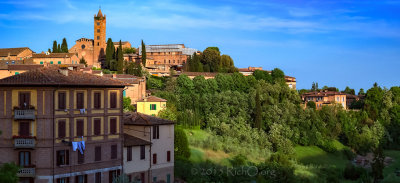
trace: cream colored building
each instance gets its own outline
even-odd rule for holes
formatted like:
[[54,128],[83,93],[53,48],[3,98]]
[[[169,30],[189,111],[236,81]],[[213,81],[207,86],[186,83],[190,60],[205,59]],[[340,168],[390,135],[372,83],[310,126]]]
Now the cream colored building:
[[124,173],[127,174],[131,181],[154,182],[163,182],[170,183],[174,182],[174,122],[152,116],[139,113],[125,113],[124,118],[124,131],[125,135],[124,156]]

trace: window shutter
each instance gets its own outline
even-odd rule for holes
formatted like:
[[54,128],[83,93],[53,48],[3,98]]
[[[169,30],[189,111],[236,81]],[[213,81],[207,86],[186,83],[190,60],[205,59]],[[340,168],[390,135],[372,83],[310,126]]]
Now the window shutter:
[[64,120],[60,120],[58,123],[58,137],[60,138],[64,138],[66,135],[66,122]]
[[156,126],[157,135],[157,139],[159,139],[159,126]]
[[101,161],[101,146],[96,146],[95,149],[95,161]]
[[69,165],[69,150],[65,150],[65,153],[66,165]]
[[156,126],[151,127],[153,128],[153,139],[156,139],[157,136],[156,131]]
[[60,162],[61,158],[60,155],[60,151],[56,151],[56,155],[57,159],[56,164],[58,167],[61,163]]
[[94,135],[100,135],[101,131],[101,120],[99,119],[94,119]]
[[153,154],[153,164],[157,164],[157,154]]
[[87,174],[83,175],[86,177],[84,177],[85,183],[89,183],[87,181]]
[[80,137],[84,135],[84,121],[82,120],[77,120],[77,124],[76,122],[77,126],[76,130],[77,128],[77,136]]
[[167,151],[167,162],[171,162],[170,161],[171,152],[169,151]]
[[132,161],[132,146],[128,146],[130,147],[127,147],[127,161]]
[[84,154],[81,154],[80,151],[77,151],[78,157],[78,164],[80,164],[84,163]]
[[84,107],[84,93],[80,92],[78,93],[77,94],[77,108],[79,109],[83,109]]
[[99,92],[95,92],[94,95],[94,108],[98,109],[101,108],[101,104],[100,106],[101,102],[101,93]]
[[117,145],[111,145],[111,159],[117,159]]
[[117,108],[117,93],[115,92],[111,92],[110,95],[110,108]]
[[116,118],[111,118],[110,121],[110,134],[116,134],[116,124],[117,126],[116,122]]
[[140,148],[140,159],[145,159],[145,145],[141,145]]
[[61,109],[65,109],[66,107],[66,93],[64,92],[59,92],[58,95],[58,108]]

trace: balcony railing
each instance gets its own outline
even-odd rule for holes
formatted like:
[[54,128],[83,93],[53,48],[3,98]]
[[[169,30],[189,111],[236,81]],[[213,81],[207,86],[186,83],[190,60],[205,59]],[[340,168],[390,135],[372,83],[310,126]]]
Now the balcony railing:
[[15,110],[14,111],[14,119],[30,120],[34,120],[36,116],[35,115],[35,111],[34,109],[30,109],[24,110],[17,109]]
[[20,168],[17,174],[18,177],[35,177],[35,168]]
[[35,148],[35,139],[33,138],[21,138],[18,137],[14,138],[14,147],[17,148]]

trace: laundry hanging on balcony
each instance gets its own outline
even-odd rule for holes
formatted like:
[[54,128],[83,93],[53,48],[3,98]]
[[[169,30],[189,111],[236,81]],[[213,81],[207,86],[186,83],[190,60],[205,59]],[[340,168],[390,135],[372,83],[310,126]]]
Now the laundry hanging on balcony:
[[73,151],[79,150],[82,155],[85,149],[85,141],[84,141],[82,136],[82,141],[74,142],[72,142],[72,147]]

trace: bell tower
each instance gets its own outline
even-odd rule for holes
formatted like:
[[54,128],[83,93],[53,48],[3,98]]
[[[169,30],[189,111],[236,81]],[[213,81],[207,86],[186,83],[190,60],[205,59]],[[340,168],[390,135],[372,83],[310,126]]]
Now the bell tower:
[[93,44],[94,48],[93,65],[98,65],[96,66],[100,67],[102,62],[103,62],[105,56],[106,42],[106,16],[102,14],[101,10],[100,8],[97,14],[98,15],[94,15],[94,46]]

